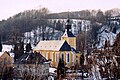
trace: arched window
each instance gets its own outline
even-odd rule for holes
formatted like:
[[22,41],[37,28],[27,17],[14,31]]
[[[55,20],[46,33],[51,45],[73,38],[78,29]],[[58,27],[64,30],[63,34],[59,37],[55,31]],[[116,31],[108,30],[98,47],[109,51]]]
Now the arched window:
[[46,59],[46,53],[45,51],[44,56]]
[[57,53],[56,56],[56,62],[59,62],[59,53]]
[[50,57],[51,61],[53,61],[53,52],[51,52]]
[[66,61],[69,62],[70,60],[69,56],[70,58],[69,53],[65,56],[67,56],[66,59],[67,57]]
[[78,64],[78,56],[76,56],[76,64]]

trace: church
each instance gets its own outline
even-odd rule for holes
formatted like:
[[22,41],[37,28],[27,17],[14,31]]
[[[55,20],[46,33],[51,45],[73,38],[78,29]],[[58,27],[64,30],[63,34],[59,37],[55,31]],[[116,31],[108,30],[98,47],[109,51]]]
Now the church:
[[76,38],[73,34],[71,29],[71,25],[72,25],[69,18],[68,18],[66,22],[65,28],[65,32],[64,33],[61,37],[61,40],[49,40],[45,41],[47,40],[41,41],[39,42],[34,49],[34,51],[38,52],[48,60],[52,61],[50,63],[51,67],[57,67],[60,57],[63,61],[64,59],[65,66],[70,68],[72,66],[76,64],[79,64],[80,60],[80,54],[76,49]]

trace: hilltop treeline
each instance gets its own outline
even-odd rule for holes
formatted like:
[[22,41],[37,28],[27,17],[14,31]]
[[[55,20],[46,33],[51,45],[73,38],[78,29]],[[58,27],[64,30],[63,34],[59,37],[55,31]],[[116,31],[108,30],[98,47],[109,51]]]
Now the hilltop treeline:
[[120,14],[120,9],[114,9],[108,10],[104,12],[100,10],[86,10],[78,11],[70,12],[54,13],[50,13],[48,9],[46,8],[41,8],[38,10],[29,10],[22,12],[19,13],[11,17],[6,20],[4,20],[0,21],[0,38],[4,41],[5,41],[13,37],[14,39],[16,35],[17,36],[23,36],[23,33],[28,32],[35,29],[39,26],[41,26],[44,32],[44,27],[47,26],[57,29],[63,30],[64,29],[60,29],[63,28],[60,26],[63,24],[58,22],[58,26],[55,26],[57,27],[61,27],[62,28],[55,28],[55,27],[53,24],[49,23],[48,19],[66,19],[68,17],[68,13],[71,19],[85,19],[90,20],[94,23],[95,22],[104,23],[108,17],[113,16],[119,16]]
[[4,41],[7,40],[15,35],[21,36],[23,35],[22,33],[28,32],[37,28],[37,26],[43,26],[41,25],[47,26],[47,20],[45,19],[45,15],[49,13],[49,10],[46,8],[42,8],[38,10],[28,10],[17,14],[11,17],[6,20],[2,20],[0,23],[0,35]]
[[68,16],[69,13],[70,18],[75,19],[84,19],[94,21],[103,22],[107,19],[105,18],[108,18],[112,16],[120,16],[120,9],[116,8],[113,9],[108,10],[104,11],[103,11],[99,9],[100,10],[85,10],[70,12],[66,12],[56,13],[50,14],[46,17],[53,19],[53,18],[57,19],[55,18],[62,19],[66,19]]

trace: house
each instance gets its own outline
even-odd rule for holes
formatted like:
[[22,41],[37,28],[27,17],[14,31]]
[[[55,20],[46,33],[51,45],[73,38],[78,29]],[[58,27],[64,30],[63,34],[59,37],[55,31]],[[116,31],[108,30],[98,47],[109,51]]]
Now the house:
[[51,63],[50,63],[52,67],[57,67],[60,57],[61,58],[63,59],[66,65],[66,67],[70,67],[69,68],[75,64],[79,64],[80,60],[80,54],[77,50],[76,52],[76,38],[73,34],[71,28],[71,23],[69,18],[66,23],[65,31],[63,35],[62,37],[61,35],[61,40],[50,40],[40,41],[34,49],[34,51],[38,52],[48,60],[51,60]]
[[[0,73],[0,79],[3,78],[3,77],[6,73],[7,75],[6,70],[10,70],[13,66],[13,59],[8,52],[0,52],[0,71],[1,75]],[[6,77],[6,76],[5,75],[5,77]]]
[[0,66],[12,67],[13,65],[13,59],[8,52],[0,52]]
[[49,62],[39,53],[26,53],[22,55],[14,64],[14,79],[22,79],[29,80],[27,79],[31,80],[34,79],[41,80],[42,79],[47,80],[49,73]]

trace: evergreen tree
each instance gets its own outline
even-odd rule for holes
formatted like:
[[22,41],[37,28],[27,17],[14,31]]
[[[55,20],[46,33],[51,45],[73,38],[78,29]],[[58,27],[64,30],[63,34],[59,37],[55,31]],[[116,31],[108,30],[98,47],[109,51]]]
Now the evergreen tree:
[[15,53],[14,57],[14,61],[16,61],[17,58],[18,60],[18,53],[19,55],[18,51],[19,52],[17,44],[15,44],[14,49],[14,55]]
[[3,80],[13,80],[13,68],[11,67],[6,67],[6,68],[3,74],[2,79]]
[[65,73],[65,67],[64,62],[60,57],[57,69],[57,73],[58,79],[61,74],[61,77],[64,77]]
[[2,79],[3,80],[7,80],[9,77],[8,73],[9,75],[9,71],[7,67],[6,68],[3,74]]
[[120,33],[118,33],[115,41],[113,46],[113,50],[115,55],[120,56]]
[[10,67],[9,70],[9,77],[10,79],[8,80],[13,80],[13,73],[14,75],[13,71],[13,67]]
[[84,55],[83,53],[80,57],[80,63],[82,70],[81,69],[82,73],[82,76],[81,76],[83,80],[83,73],[84,75],[83,68],[83,67],[85,59]]
[[20,42],[20,46],[19,53],[19,58],[23,53],[24,55],[24,42]]
[[58,20],[58,22],[56,24],[57,27],[55,28],[58,30],[62,30],[62,24],[60,20]]
[[29,42],[26,46],[26,52],[30,52],[30,50],[32,50],[31,44]]
[[114,27],[112,32],[113,32],[115,35],[117,31],[116,26]]
[[105,42],[104,48],[105,50],[108,46],[108,41],[106,39]]
[[2,44],[0,40],[0,52],[2,52]]
[[83,53],[80,57],[80,65],[84,65],[84,59],[85,61],[84,57]]

